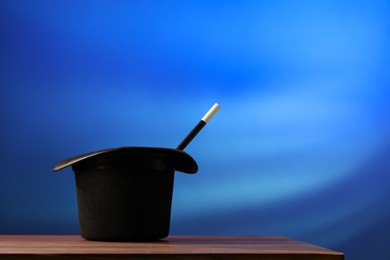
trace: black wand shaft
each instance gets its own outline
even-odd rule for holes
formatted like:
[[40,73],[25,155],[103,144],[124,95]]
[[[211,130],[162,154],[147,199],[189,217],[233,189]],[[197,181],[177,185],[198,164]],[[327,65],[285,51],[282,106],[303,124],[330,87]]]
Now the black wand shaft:
[[176,149],[180,150],[184,150],[186,147],[200,131],[206,124],[207,123],[202,120],[199,121],[199,122],[191,131],[185,138],[178,146]]
[[219,104],[217,103],[215,103],[212,107],[203,117],[200,121],[185,138],[179,145],[176,149],[180,150],[184,150],[186,147],[200,131],[209,121],[215,114],[220,108]]

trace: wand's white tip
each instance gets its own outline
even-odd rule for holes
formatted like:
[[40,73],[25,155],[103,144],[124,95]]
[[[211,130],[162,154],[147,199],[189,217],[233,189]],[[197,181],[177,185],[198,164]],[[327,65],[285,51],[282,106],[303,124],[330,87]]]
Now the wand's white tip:
[[202,121],[205,121],[203,122],[208,123],[210,120],[217,112],[220,108],[220,105],[217,103],[215,103],[211,109],[203,116]]

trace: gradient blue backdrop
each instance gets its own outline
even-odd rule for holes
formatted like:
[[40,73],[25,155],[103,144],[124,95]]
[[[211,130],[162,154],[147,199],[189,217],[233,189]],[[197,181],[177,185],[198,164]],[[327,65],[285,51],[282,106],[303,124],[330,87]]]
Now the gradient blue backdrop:
[[219,102],[223,108],[186,150],[196,159],[200,167],[198,175],[176,174],[172,216],[171,234],[210,235],[285,235],[347,253],[347,259],[390,259],[389,237],[390,233],[390,161],[390,100],[390,2],[384,1],[43,1],[1,0],[0,5],[0,123],[1,127],[0,176],[0,233],[27,234],[73,234],[79,232],[74,177],[70,169],[52,175],[51,169],[59,160],[96,149],[129,145],[175,147],[214,103]]

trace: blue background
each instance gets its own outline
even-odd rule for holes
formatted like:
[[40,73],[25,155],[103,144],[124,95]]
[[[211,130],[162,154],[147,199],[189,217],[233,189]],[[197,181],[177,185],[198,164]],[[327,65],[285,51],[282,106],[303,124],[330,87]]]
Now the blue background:
[[129,145],[175,147],[214,103],[220,102],[222,109],[186,149],[198,162],[200,169],[197,175],[176,174],[172,213],[171,234],[196,235],[284,235],[344,252],[348,259],[390,259],[389,236],[390,232],[390,164],[390,105],[388,100],[390,93],[390,3],[386,1],[20,1],[2,0],[0,4],[0,108],[1,142],[0,161],[0,234],[79,234],[74,176],[70,168],[54,175],[50,171],[59,160],[98,149]]

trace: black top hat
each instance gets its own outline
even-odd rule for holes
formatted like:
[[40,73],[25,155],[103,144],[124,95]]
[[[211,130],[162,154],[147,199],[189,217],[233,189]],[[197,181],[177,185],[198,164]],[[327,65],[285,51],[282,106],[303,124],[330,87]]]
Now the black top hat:
[[55,172],[71,165],[75,172],[81,237],[90,240],[115,241],[152,241],[166,237],[169,233],[170,219],[174,174],[175,170],[187,173],[196,173],[198,169],[197,164],[193,158],[183,151],[176,149],[153,147],[122,147],[101,150],[77,156],[61,161],[54,167]]

